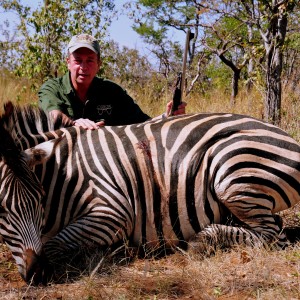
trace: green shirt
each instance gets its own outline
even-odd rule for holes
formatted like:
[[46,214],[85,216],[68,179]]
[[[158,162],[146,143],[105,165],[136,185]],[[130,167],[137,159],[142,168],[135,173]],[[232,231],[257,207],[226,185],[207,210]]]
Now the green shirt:
[[112,81],[97,77],[94,78],[88,92],[87,99],[85,104],[78,98],[72,86],[69,72],[62,77],[50,79],[43,84],[38,92],[39,100],[39,106],[44,110],[48,111],[55,110],[59,110],[74,120],[81,118],[87,118],[96,122],[105,119],[105,125],[124,125],[144,122],[151,118],[147,115],[146,115],[122,87]]

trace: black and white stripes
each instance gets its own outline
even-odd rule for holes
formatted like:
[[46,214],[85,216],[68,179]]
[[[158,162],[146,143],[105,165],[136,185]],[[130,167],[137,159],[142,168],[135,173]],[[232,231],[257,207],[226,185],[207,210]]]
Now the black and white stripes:
[[[285,238],[275,213],[292,206],[300,201],[300,147],[292,138],[278,128],[247,116],[227,114],[202,114],[188,115],[127,126],[105,127],[92,131],[87,131],[77,127],[63,128],[53,131],[55,125],[40,111],[32,111],[32,107],[14,111],[10,118],[3,119],[3,125],[12,135],[20,149],[26,149],[47,140],[60,141],[54,142],[54,156],[42,164],[35,167],[35,172],[45,190],[46,196],[42,203],[44,214],[43,227],[35,229],[48,258],[55,257],[58,253],[82,246],[96,245],[106,247],[124,239],[129,240],[132,245],[153,249],[164,247],[184,246],[191,241],[192,246],[201,249],[201,243],[211,243],[229,246],[236,243],[254,245],[272,244],[284,247]],[[5,239],[13,240],[17,246],[20,239],[13,234],[5,234]],[[18,120],[22,120],[23,125],[19,127]],[[23,254],[15,250],[17,257]],[[22,236],[22,227],[18,233]],[[29,118],[33,113],[35,118]],[[20,246],[20,252],[25,248]]]

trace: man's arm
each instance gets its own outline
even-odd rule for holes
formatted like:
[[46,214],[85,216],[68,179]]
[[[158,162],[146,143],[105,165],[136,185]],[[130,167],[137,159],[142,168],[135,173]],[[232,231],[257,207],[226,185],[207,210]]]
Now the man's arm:
[[62,123],[66,126],[70,126],[74,125],[74,121],[63,112],[62,111],[60,105],[62,101],[59,97],[59,90],[58,83],[53,80],[50,79],[42,85],[38,92],[39,102],[39,107],[43,109],[44,111],[48,111],[50,116],[51,117],[52,117],[54,121],[59,118],[63,119],[62,120]]
[[39,107],[43,109],[44,111],[48,111],[57,110],[62,112],[65,114],[67,113],[62,110],[62,104],[63,102],[61,98],[59,93],[60,89],[59,84],[58,82],[52,79],[50,79],[44,83],[40,88],[38,92],[39,103]]
[[62,123],[66,126],[73,126],[75,122],[70,118],[59,110],[51,110],[50,112],[49,110],[49,115],[52,117],[54,121],[58,118],[61,118],[62,119]]

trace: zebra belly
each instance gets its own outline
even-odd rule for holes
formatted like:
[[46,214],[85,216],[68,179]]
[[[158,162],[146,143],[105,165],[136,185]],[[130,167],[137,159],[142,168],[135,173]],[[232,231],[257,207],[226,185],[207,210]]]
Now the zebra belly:
[[[133,245],[138,246],[145,245],[149,248],[156,248],[162,245],[167,248],[171,248],[178,245],[183,242],[187,242],[193,238],[198,233],[212,223],[221,223],[221,213],[219,205],[213,198],[210,193],[206,192],[204,194],[208,196],[204,202],[203,194],[195,193],[198,197],[194,199],[178,198],[175,202],[170,204],[170,198],[166,199],[161,199],[160,205],[160,209],[155,208],[147,212],[146,220],[143,220],[143,214],[139,208],[136,212],[135,219],[135,225],[132,237]],[[187,205],[188,200],[192,200],[192,205]],[[149,206],[149,201],[147,203]]]

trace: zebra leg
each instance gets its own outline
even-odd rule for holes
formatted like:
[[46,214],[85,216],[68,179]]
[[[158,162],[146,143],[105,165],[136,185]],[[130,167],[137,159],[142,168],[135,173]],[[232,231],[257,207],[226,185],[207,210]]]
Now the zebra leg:
[[109,218],[102,220],[97,215],[93,216],[90,216],[82,218],[71,224],[66,227],[55,236],[49,240],[44,245],[44,250],[48,259],[51,261],[55,261],[59,257],[66,257],[70,256],[70,253],[74,253],[85,248],[94,248],[96,247],[106,249],[119,241],[125,240],[129,233],[122,228],[130,229],[130,225],[126,228],[124,220],[115,221],[113,225],[109,220]]
[[[280,249],[287,245],[287,240],[285,234],[281,232],[281,233],[276,234],[277,238],[276,241],[271,234],[271,236],[266,236],[262,233],[244,227],[240,227],[217,224],[212,224],[193,237],[193,238],[189,243],[189,252],[206,256],[214,253],[218,249],[230,248],[235,245],[245,245],[253,247],[259,247]],[[269,243],[270,239],[274,242]]]
[[[272,248],[279,249],[285,247],[287,244],[287,240],[285,235],[282,231],[282,226],[283,222],[279,216],[272,213],[273,204],[277,200],[264,194],[263,191],[258,190],[256,193],[244,191],[243,193],[236,193],[225,201],[221,201],[224,205],[233,216],[236,221],[237,225],[243,227],[243,232],[242,236],[245,240],[244,245],[253,244],[253,246],[264,245],[268,248]],[[240,244],[240,239],[236,241]],[[247,237],[244,232],[246,229]]]
[[217,247],[223,248],[232,246],[235,244],[245,245],[259,247],[263,246],[267,248],[280,249],[287,245],[287,240],[285,235],[282,231],[282,222],[279,216],[272,214],[273,202],[269,199],[265,199],[258,197],[264,194],[246,192],[240,193],[235,192],[231,194],[227,193],[227,199],[221,201],[226,208],[226,214],[231,214],[235,223],[232,227],[231,223],[230,226],[218,224],[214,224],[206,228],[197,235],[189,246],[197,252],[204,252],[207,254],[214,252]]
[[252,246],[255,244],[256,246],[261,247],[263,242],[255,233],[244,228],[218,224],[212,224],[207,227],[193,237],[193,238],[189,243],[189,252],[206,256],[215,253],[217,249],[223,249],[228,248],[236,244],[244,244]]

